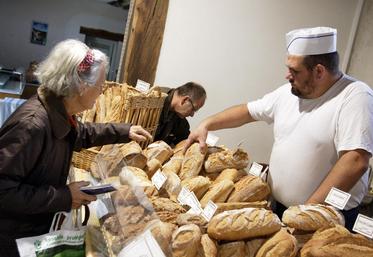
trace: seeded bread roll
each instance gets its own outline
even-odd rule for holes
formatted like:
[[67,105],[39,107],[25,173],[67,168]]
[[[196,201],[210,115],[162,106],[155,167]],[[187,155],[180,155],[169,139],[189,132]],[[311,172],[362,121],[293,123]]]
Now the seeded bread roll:
[[201,249],[200,249],[198,257],[217,257],[218,255],[217,245],[215,241],[210,238],[207,234],[203,234],[201,238]]
[[248,255],[246,246],[244,241],[235,241],[237,242],[233,242],[222,244],[219,247],[219,252],[218,256],[221,257],[245,257]]
[[297,242],[294,236],[290,235],[285,229],[282,229],[279,231],[264,243],[260,248],[255,256],[256,257],[269,257],[273,256],[280,257],[295,257],[298,251],[297,246]]
[[336,225],[333,227],[319,230],[315,232],[313,236],[303,247],[300,252],[300,257],[368,257],[373,257],[373,241],[368,239],[361,235],[355,234],[350,233],[347,229],[340,225]]
[[320,228],[334,226],[332,225],[337,224],[344,225],[344,218],[342,214],[337,210],[334,207],[320,204],[308,204],[310,205],[305,205],[291,206],[283,213],[282,222],[288,226],[299,230],[308,231],[315,231]]
[[216,215],[210,220],[208,227],[208,233],[211,238],[218,240],[228,240],[232,241],[237,240],[243,240],[251,238],[269,235],[279,231],[281,227],[281,222],[277,216],[271,211],[265,209],[245,208],[245,209],[226,211]]
[[198,257],[198,250],[200,249],[201,237],[201,232],[198,226],[193,224],[188,224],[190,225],[185,225],[180,227],[173,233],[172,238],[172,257]]
[[217,183],[225,179],[230,180],[235,183],[241,179],[243,177],[247,175],[247,174],[244,170],[230,169],[224,169],[218,176],[214,181],[214,183]]
[[209,179],[205,177],[201,176],[196,176],[198,177],[189,178],[182,181],[181,184],[183,187],[187,187],[190,191],[195,193],[196,197],[200,200],[208,190],[210,186],[211,183]]
[[232,168],[239,169],[243,169],[247,167],[249,162],[249,158],[247,153],[241,149],[237,149],[236,151],[226,150],[210,154],[204,164],[205,170],[208,173],[212,173],[219,172],[225,169]]
[[240,180],[234,185],[234,189],[232,193],[228,198],[227,202],[249,202],[265,200],[270,194],[270,189],[267,183],[264,182],[260,177],[249,175],[247,175]]
[[205,156],[205,152],[202,153],[201,151],[198,143],[194,143],[189,147],[184,156],[184,157],[179,175],[180,179],[183,180],[189,178],[198,176],[201,170]]
[[225,202],[234,187],[234,183],[232,181],[228,180],[222,180],[222,181],[215,184],[211,186],[210,187],[206,194],[204,195],[200,201],[202,207],[205,207],[207,203],[211,200],[215,203],[220,202]]

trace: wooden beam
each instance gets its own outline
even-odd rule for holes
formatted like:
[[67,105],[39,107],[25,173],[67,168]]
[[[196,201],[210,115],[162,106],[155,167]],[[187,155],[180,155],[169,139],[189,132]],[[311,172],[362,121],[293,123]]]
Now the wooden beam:
[[82,34],[86,34],[84,35],[89,36],[101,38],[116,41],[123,41],[124,36],[123,34],[115,33],[104,30],[90,28],[84,27],[80,27],[80,33]]
[[169,0],[134,0],[134,3],[132,16],[127,19],[130,23],[130,28],[128,32],[127,42],[125,44],[125,51],[123,51],[122,60],[122,64],[120,70],[119,82],[125,82],[131,85],[135,86],[138,78],[151,84],[154,83],[157,66],[160,53],[167,14]]

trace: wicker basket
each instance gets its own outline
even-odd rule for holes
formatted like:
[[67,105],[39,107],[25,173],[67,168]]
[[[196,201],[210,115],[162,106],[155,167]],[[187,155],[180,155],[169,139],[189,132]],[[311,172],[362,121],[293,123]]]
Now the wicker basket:
[[[153,87],[148,93],[144,93],[129,85],[106,81],[104,87],[104,91],[101,97],[111,98],[110,94],[105,93],[115,86],[116,92],[120,91],[122,102],[121,100],[120,114],[117,120],[112,121],[110,115],[106,118],[111,122],[119,122],[130,123],[134,125],[140,125],[150,133],[154,138],[163,106],[167,94],[161,92],[160,87]],[[79,152],[74,152],[72,162],[75,167],[87,170],[90,169],[91,162],[94,160],[98,152],[90,149],[84,149]],[[141,148],[145,148],[152,141],[148,140],[140,143]],[[110,99],[106,99],[106,102],[111,102]],[[98,100],[96,102],[96,106],[99,105]],[[84,113],[80,116],[86,117]],[[93,110],[89,110],[86,113]]]

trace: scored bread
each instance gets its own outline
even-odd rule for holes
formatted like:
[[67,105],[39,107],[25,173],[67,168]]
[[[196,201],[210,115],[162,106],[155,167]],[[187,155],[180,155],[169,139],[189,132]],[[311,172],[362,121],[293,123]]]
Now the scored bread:
[[269,257],[273,256],[280,257],[295,257],[298,251],[297,244],[297,242],[294,236],[290,235],[285,229],[282,229],[279,231],[264,243],[260,248],[255,256],[256,257]]
[[189,147],[184,156],[184,157],[179,175],[180,179],[182,180],[193,177],[198,176],[201,170],[205,156],[206,152],[201,152],[200,148],[198,143],[194,143]]
[[208,227],[208,232],[209,236],[217,240],[243,240],[251,238],[269,235],[279,231],[281,227],[281,221],[272,211],[264,209],[250,208],[246,208],[238,210],[232,210],[223,212],[216,215],[210,220]]
[[232,151],[228,149],[223,151],[217,152],[210,154],[204,164],[205,170],[208,173],[212,173],[219,172],[225,169],[232,168],[239,169],[243,169],[247,167],[249,162],[249,158],[247,153],[241,149],[237,149],[236,151]]
[[236,242],[232,242],[221,244],[219,247],[219,257],[246,257],[248,254],[246,246],[244,241],[234,241]]
[[172,236],[172,257],[196,257],[200,248],[201,236],[201,232],[198,226],[193,224],[190,224],[179,227],[177,230],[175,230]]
[[210,178],[208,178],[201,176],[196,176],[198,177],[194,177],[183,180],[181,183],[182,186],[187,188],[192,192],[194,192],[196,196],[199,200],[202,198],[209,188],[211,183],[209,179]]
[[207,203],[211,200],[215,203],[220,202],[225,202],[234,187],[234,183],[232,181],[228,180],[223,180],[211,186],[208,190],[204,195],[200,201],[202,207],[205,207]]
[[269,185],[265,182],[259,177],[250,175],[247,175],[241,179],[234,185],[234,189],[232,193],[228,198],[227,202],[249,202],[265,200],[269,196],[270,192]]
[[198,257],[217,257],[218,253],[217,245],[215,241],[208,236],[208,234],[203,234],[201,238],[201,249],[200,249]]
[[307,205],[290,206],[283,214],[282,222],[288,226],[299,230],[308,231],[315,231],[318,229],[332,226],[336,224],[344,225],[344,218],[342,214],[337,210],[331,206],[320,204],[309,204]]

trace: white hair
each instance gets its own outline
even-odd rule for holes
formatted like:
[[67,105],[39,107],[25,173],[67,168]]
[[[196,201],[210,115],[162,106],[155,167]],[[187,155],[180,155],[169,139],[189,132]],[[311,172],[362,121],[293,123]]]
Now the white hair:
[[92,49],[93,62],[87,70],[82,72],[78,72],[78,67],[85,58],[90,48],[85,44],[80,41],[72,39],[67,39],[57,44],[52,50],[48,56],[38,67],[35,73],[42,87],[46,87],[52,91],[58,96],[66,97],[81,93],[82,86],[94,86],[100,74],[100,69],[103,63],[106,73],[108,66],[108,57],[102,52],[96,49]]

